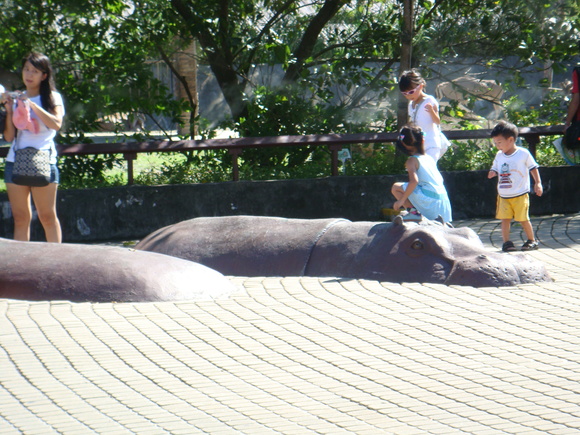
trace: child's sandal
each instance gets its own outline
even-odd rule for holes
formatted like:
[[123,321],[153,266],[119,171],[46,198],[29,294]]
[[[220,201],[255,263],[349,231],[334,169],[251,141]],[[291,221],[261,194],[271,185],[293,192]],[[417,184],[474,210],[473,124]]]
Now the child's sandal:
[[539,246],[538,242],[530,240],[527,240],[524,244],[521,249],[523,251],[527,251],[534,250],[538,249]]
[[511,252],[516,251],[516,249],[514,243],[511,241],[507,241],[503,243],[502,250],[504,252]]

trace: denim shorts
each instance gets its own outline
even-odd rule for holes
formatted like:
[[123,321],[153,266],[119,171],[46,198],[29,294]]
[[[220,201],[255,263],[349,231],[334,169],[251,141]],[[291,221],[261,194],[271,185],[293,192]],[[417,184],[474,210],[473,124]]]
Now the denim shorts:
[[[14,162],[5,161],[4,178],[4,183],[12,183],[12,177]],[[51,178],[50,183],[54,183],[59,184],[60,178],[60,174],[58,168],[56,164],[51,164]]]

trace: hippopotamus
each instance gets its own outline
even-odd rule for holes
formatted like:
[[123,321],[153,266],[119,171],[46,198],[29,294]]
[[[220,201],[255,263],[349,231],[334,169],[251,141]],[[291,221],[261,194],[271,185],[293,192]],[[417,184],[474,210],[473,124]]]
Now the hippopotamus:
[[292,219],[273,217],[243,216],[195,218],[162,228],[147,236],[136,245],[136,249],[157,252],[197,262],[227,275],[246,276],[305,276],[351,278],[393,282],[414,282],[483,287],[491,286],[495,287],[552,280],[543,265],[523,254],[496,253],[486,250],[476,233],[468,228],[454,228],[450,225],[434,221],[407,223],[397,216],[392,223],[380,222],[354,222],[344,219]]
[[0,298],[6,298],[37,301],[44,300],[67,300],[75,302],[127,302],[203,300],[226,296],[236,291],[236,287],[222,274],[205,266],[186,260],[151,252],[138,251],[115,246],[83,245],[15,241],[0,238]]

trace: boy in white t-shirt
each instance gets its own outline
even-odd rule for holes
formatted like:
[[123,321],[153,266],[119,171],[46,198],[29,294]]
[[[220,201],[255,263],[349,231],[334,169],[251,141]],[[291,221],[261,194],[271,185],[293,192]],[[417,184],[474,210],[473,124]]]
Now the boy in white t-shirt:
[[494,143],[498,150],[491,169],[488,174],[489,179],[498,176],[498,192],[496,218],[501,220],[503,244],[502,250],[506,252],[517,250],[510,238],[511,219],[520,222],[528,239],[521,248],[524,251],[538,249],[538,243],[535,239],[533,228],[529,219],[529,207],[530,173],[535,180],[534,191],[539,197],[543,194],[543,190],[537,164],[528,150],[515,145],[518,134],[517,126],[501,120],[490,133]]

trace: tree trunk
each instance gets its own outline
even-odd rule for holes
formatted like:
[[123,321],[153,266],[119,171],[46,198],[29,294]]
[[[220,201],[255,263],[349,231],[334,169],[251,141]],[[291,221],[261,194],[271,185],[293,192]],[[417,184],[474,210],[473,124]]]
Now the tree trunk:
[[188,135],[192,140],[198,132],[197,125],[195,121],[199,113],[199,101],[197,87],[197,49],[195,39],[184,51],[177,53],[176,60],[176,68],[183,79],[178,85],[178,94],[179,98],[184,98],[190,102],[191,110],[182,113],[182,117],[183,125],[179,133],[183,135]]
[[[414,30],[414,0],[402,0],[403,6],[403,28],[401,32],[401,47],[400,70],[400,75],[405,71],[411,68],[412,64],[412,54]],[[399,94],[397,117],[397,123],[399,130],[408,120],[408,103],[402,94]]]
[[[181,16],[183,20],[189,27],[193,38],[198,40],[203,51],[206,55],[210,67],[219,85],[225,100],[231,112],[232,118],[236,121],[247,115],[247,107],[244,101],[244,83],[241,82],[232,62],[233,56],[230,49],[227,38],[220,41],[215,40],[208,32],[198,32],[196,27],[198,18],[193,13],[188,4],[180,0],[170,0],[175,11]],[[227,8],[228,4],[227,1],[223,1],[219,12],[222,25],[227,26],[228,15]]]
[[344,0],[326,0],[323,6],[309,24],[303,35],[302,40],[292,55],[295,59],[294,63],[290,64],[283,79],[283,83],[292,83],[296,81],[304,67],[304,63],[312,54],[319,35],[326,25],[347,2]]

